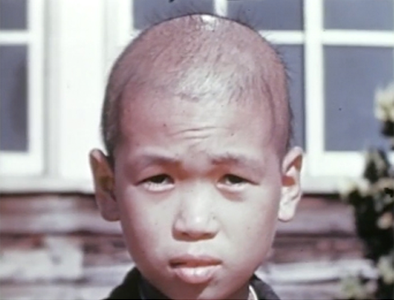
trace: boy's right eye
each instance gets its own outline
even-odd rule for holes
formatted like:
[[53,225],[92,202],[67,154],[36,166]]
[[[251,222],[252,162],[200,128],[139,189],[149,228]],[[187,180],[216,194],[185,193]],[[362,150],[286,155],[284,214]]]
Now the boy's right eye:
[[158,192],[167,190],[172,188],[174,184],[174,180],[169,176],[165,174],[160,174],[148,178],[143,180],[141,183],[146,189],[151,191]]

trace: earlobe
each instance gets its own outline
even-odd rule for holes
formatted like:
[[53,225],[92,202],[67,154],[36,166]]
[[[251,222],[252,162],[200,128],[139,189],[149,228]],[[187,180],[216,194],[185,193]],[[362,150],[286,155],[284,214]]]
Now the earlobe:
[[294,147],[288,152],[283,161],[282,166],[282,192],[281,199],[278,216],[278,220],[285,222],[290,221],[294,217],[297,206],[301,198],[302,194],[301,183],[300,181],[302,165],[303,155],[302,149],[298,147]]
[[107,158],[100,150],[95,149],[90,152],[90,165],[93,176],[94,182],[94,186],[96,202],[104,219],[111,221],[115,221],[119,220],[119,215],[118,206],[114,194],[114,175]]

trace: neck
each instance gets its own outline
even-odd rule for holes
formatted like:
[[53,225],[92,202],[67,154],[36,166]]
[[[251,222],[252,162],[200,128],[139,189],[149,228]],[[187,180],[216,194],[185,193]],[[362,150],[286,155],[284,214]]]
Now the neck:
[[247,284],[245,285],[231,296],[231,297],[225,299],[242,299],[249,300],[254,298],[250,298],[249,285],[250,284]]

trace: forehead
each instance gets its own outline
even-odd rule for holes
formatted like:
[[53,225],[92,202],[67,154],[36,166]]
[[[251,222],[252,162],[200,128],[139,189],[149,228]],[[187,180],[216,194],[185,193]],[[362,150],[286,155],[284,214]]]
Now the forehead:
[[122,112],[121,123],[122,140],[126,144],[142,144],[148,146],[155,144],[165,145],[177,141],[181,144],[186,140],[201,141],[205,139],[214,144],[219,143],[226,144],[243,143],[242,147],[267,147],[271,142],[273,126],[270,109],[267,101],[249,101],[245,100],[235,101],[229,101],[225,99],[215,99],[208,96],[202,99],[192,99],[176,96],[163,90],[146,90],[140,92],[135,99],[135,94],[129,98],[125,95]]

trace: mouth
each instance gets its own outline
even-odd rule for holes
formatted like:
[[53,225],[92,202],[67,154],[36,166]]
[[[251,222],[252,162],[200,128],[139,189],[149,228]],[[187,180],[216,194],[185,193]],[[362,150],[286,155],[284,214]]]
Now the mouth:
[[214,276],[216,272],[220,269],[222,262],[218,259],[213,257],[207,256],[203,256],[183,255],[170,260],[170,265],[173,270],[175,274],[178,278],[186,283],[193,284],[202,284],[210,281]]

